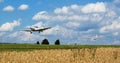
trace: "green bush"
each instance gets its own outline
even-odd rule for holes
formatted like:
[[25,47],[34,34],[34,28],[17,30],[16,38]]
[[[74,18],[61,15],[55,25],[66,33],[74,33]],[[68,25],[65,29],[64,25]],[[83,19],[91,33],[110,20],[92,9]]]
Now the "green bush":
[[41,44],[49,45],[49,43],[48,39],[44,39]]
[[38,40],[36,43],[36,44],[40,44]]
[[55,45],[60,45],[60,43],[59,39],[55,41]]

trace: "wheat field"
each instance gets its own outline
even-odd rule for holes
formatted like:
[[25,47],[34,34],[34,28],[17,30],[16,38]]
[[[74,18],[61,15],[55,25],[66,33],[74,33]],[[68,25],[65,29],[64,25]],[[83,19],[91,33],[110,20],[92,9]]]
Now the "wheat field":
[[46,49],[41,50],[25,51],[1,51],[0,54],[0,63],[120,63],[120,48],[82,48],[80,49],[50,49],[44,50]]

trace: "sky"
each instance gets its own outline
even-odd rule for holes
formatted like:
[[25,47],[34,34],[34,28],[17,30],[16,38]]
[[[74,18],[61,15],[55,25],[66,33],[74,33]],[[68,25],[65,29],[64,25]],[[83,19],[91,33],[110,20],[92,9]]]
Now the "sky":
[[[111,44],[120,45],[120,12],[120,0],[0,0],[0,42],[5,43],[35,43],[38,41],[42,42],[41,41],[46,38],[49,40],[50,44],[54,44],[54,42],[58,39],[60,40],[61,44],[106,44]],[[52,27],[52,28],[40,33],[35,32],[32,34],[28,33],[30,32],[19,31],[25,29],[26,29],[29,27],[35,27],[33,26],[38,26],[39,28]]]

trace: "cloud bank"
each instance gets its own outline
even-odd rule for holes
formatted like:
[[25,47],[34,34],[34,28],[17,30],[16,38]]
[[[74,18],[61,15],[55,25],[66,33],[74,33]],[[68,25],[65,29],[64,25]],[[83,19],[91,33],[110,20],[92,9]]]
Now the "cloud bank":
[[[84,41],[84,43],[92,42],[91,39],[89,38],[87,38],[87,36],[91,37],[97,35],[103,36],[104,37],[99,40],[100,41],[95,41],[99,44],[103,44],[101,43],[108,44],[107,42],[109,41],[109,43],[115,40],[108,41],[110,40],[107,40],[108,37],[111,38],[115,39],[116,38],[118,41],[117,37],[111,37],[111,36],[115,35],[113,36],[118,36],[120,32],[119,30],[120,28],[119,24],[120,25],[119,21],[120,17],[119,16],[119,11],[118,13],[119,9],[113,4],[115,3],[111,4],[113,8],[111,8],[109,3],[99,2],[95,2],[97,3],[90,3],[83,6],[75,4],[68,6],[62,6],[64,7],[54,9],[53,13],[45,11],[41,11],[35,14],[32,19],[39,22],[40,21],[45,21],[45,24],[52,25],[54,25],[53,29],[51,29],[47,31],[43,32],[43,34],[49,34],[64,37],[62,38],[66,38],[66,41],[69,37],[69,40],[73,40],[77,42],[76,40],[81,40],[80,42]],[[113,33],[111,34],[109,36],[109,33]],[[83,36],[85,35],[86,37]],[[90,43],[92,44],[94,43]],[[107,35],[104,35],[105,34]]]

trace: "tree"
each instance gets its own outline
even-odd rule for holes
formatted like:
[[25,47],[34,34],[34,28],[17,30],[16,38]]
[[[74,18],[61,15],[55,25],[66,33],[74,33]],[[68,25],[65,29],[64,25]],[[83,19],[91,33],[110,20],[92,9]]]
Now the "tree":
[[40,44],[38,40],[36,43],[36,44]]
[[55,42],[55,45],[60,45],[60,42],[58,38]]
[[49,43],[48,39],[44,39],[41,44],[49,45]]

